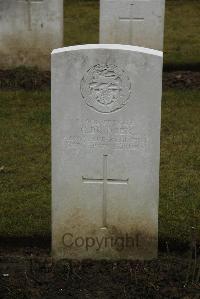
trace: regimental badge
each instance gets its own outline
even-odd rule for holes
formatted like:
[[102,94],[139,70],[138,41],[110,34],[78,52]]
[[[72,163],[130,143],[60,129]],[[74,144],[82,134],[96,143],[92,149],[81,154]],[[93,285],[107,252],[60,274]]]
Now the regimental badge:
[[126,72],[118,67],[118,66],[106,64],[99,64],[90,68],[84,76],[81,81],[81,93],[83,98],[88,106],[94,109],[99,112],[104,113],[109,113],[117,111],[124,107],[127,103],[130,96],[131,90],[131,83],[129,78]]

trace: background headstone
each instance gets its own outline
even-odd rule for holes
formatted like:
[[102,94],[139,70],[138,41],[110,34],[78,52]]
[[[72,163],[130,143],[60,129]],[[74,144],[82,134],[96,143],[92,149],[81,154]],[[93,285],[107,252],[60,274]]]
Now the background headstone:
[[52,146],[53,242],[53,257],[58,258],[70,258],[81,259],[85,258],[100,259],[104,258],[123,259],[150,259],[157,256],[157,235],[159,184],[160,128],[162,72],[162,52],[138,47],[117,45],[85,45],[65,48],[54,50],[52,54]]
[[63,46],[63,0],[0,0],[0,68],[3,69],[10,68],[22,65],[29,66],[37,66],[41,69],[50,69],[50,54],[52,49]]
[[104,43],[127,44],[160,50],[164,49],[163,48],[164,22],[165,4],[165,0],[100,0],[100,43]]

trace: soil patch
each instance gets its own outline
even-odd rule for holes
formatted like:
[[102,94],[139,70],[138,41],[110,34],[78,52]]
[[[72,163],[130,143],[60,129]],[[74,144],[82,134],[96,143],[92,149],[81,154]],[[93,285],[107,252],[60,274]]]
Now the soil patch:
[[35,299],[40,298],[46,299],[69,298],[90,298],[92,299],[97,298],[101,299],[114,298],[155,299],[160,298],[182,298],[187,299],[191,298],[195,299],[200,298],[200,266],[197,260],[189,259],[183,259],[176,257],[160,256],[159,259],[147,262],[129,261],[112,262],[104,261],[96,262],[88,260],[83,262],[75,261],[63,260],[55,265],[49,255],[41,257],[32,256],[28,257],[0,257],[0,299],[6,299],[31,298]]
[[[46,72],[42,72],[35,68],[31,69],[23,67],[20,67],[15,69],[9,70],[0,70],[0,89],[4,89],[14,90],[18,89],[31,90],[41,90],[50,88],[51,80],[51,73],[47,71]],[[200,89],[200,71],[194,71],[196,72],[190,71],[165,71],[163,75],[163,86],[166,90],[166,88],[176,88],[183,89],[181,88],[192,89]]]
[[182,71],[178,71],[174,72],[164,72],[163,77],[163,85],[164,89],[170,88],[185,89],[200,89],[200,72]]
[[51,74],[49,71],[40,71],[36,68],[17,67],[19,68],[7,70],[0,70],[0,89],[7,89],[11,90],[22,89],[28,90],[43,89],[50,88]]

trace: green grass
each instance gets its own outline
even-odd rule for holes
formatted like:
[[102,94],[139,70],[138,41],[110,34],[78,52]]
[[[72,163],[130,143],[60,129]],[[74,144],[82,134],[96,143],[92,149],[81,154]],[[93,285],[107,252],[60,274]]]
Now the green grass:
[[[166,2],[166,9],[165,32],[164,63],[166,64],[183,65],[200,63],[200,28],[199,24],[200,8],[200,0],[170,0]],[[95,43],[99,42],[99,1],[75,0],[65,0],[65,14],[64,25],[65,23],[64,42],[65,46],[80,44]]]
[[99,5],[98,1],[70,0],[66,0],[64,8],[64,45],[67,46],[79,44],[95,43],[99,43]]
[[163,101],[162,118],[161,151],[160,186],[160,212],[159,216],[160,222],[159,231],[162,238],[173,238],[184,241],[191,237],[191,227],[196,227],[198,234],[198,238],[200,241],[200,200],[200,182],[199,178],[200,162],[200,137],[199,133],[200,129],[200,117],[199,119],[200,104],[199,100],[200,96],[200,92],[194,91],[174,91],[172,90],[164,93]]
[[[0,92],[0,125],[1,129],[0,138],[0,188],[1,192],[0,203],[0,236],[9,237],[50,235],[51,209],[51,187],[50,138],[50,91],[37,92],[19,91],[12,92]],[[200,140],[199,133],[200,127],[199,112],[200,105],[198,101],[200,92],[194,91],[177,91],[169,90],[164,93],[162,115],[161,154],[159,232],[161,238],[165,239],[188,240],[190,236],[191,226],[195,227],[199,233],[200,241],[200,206],[199,195],[200,191],[198,173],[200,164],[199,149]],[[179,65],[199,63],[200,28],[199,24],[200,0],[185,0],[173,1],[167,1],[165,35],[165,63]],[[89,43],[98,43],[99,11],[99,1],[65,0],[65,45],[69,45]]]
[[0,182],[1,196],[0,203],[1,207],[0,218],[0,235],[11,236],[42,234],[48,233],[50,226],[50,171],[50,109],[49,92],[38,93],[18,91],[16,92],[1,92],[0,97],[1,132],[0,141],[0,150],[1,154],[0,165]]
[[[0,92],[0,125],[1,129],[0,144],[0,188],[1,192],[0,205],[0,236],[23,236],[50,235],[51,204],[50,161],[50,91],[36,92],[26,92],[22,91],[8,92]],[[161,239],[173,238],[177,240],[189,240],[192,225],[197,227],[200,239],[200,204],[199,198],[200,192],[200,186],[198,177],[200,164],[199,149],[200,140],[199,133],[200,127],[199,112],[200,104],[198,100],[200,91],[177,91],[169,90],[164,93],[162,107],[161,161],[160,184],[160,220],[159,231]]]
[[164,55],[164,62],[166,63],[182,65],[187,64],[191,64],[200,63],[200,18],[200,0],[171,0],[166,2],[166,11],[165,32]]

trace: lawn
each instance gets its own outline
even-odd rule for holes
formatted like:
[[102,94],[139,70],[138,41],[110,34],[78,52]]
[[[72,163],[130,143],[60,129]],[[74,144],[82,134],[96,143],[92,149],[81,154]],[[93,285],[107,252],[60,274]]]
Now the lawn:
[[[166,0],[166,7],[165,29],[164,56],[164,63],[170,65],[172,64],[177,66],[184,65],[190,66],[200,62],[200,27],[199,23],[200,9],[200,0]],[[81,0],[65,0],[65,15],[64,22],[65,26],[64,39],[64,45],[66,46],[78,44],[98,43],[99,29],[99,2],[94,0],[93,1]]]
[[[1,207],[0,214],[0,236],[50,236],[51,232],[50,222],[51,216],[50,136],[50,93],[48,90],[39,92],[11,91],[0,92],[0,125],[1,129],[0,144],[1,159],[0,164],[0,182],[1,196],[0,203]],[[200,235],[200,223],[196,221],[200,218],[200,204],[199,200],[200,190],[198,177],[199,167],[199,149],[200,139],[199,135],[200,125],[199,112],[200,104],[198,100],[200,92],[192,91],[168,90],[164,92],[162,107],[161,163],[160,182],[160,192],[159,233],[161,239],[189,240],[192,225],[196,228]]]
[[[0,91],[0,125],[1,129],[0,138],[0,188],[1,192],[0,203],[1,207],[0,214],[0,236],[8,237],[43,236],[50,236],[51,232],[51,169],[50,106],[50,92],[48,88],[46,91]],[[200,128],[199,112],[200,105],[199,101],[200,91],[190,90],[175,90],[169,89],[164,92],[162,106],[161,158],[159,228],[160,239],[166,240],[187,241],[191,236],[191,227],[195,228],[200,241],[200,204],[199,200],[200,190],[198,176],[200,163],[199,154],[200,150],[199,146],[200,142],[199,132]],[[165,49],[165,64],[186,65],[199,63],[200,26],[198,26],[200,9],[200,0],[169,0],[166,6]],[[98,1],[76,0],[65,0],[65,45],[81,44],[98,42],[98,31],[99,5]],[[37,80],[37,76],[31,80]]]
[[50,233],[50,218],[51,214],[50,199],[50,175],[51,171],[50,164],[50,96],[49,92],[28,92],[19,91],[15,92],[0,92],[0,113],[1,117],[0,124],[1,128],[0,145],[1,158],[0,167],[0,185],[1,195],[0,204],[1,208],[0,213],[0,235],[8,236],[35,235],[33,234],[41,235]]

